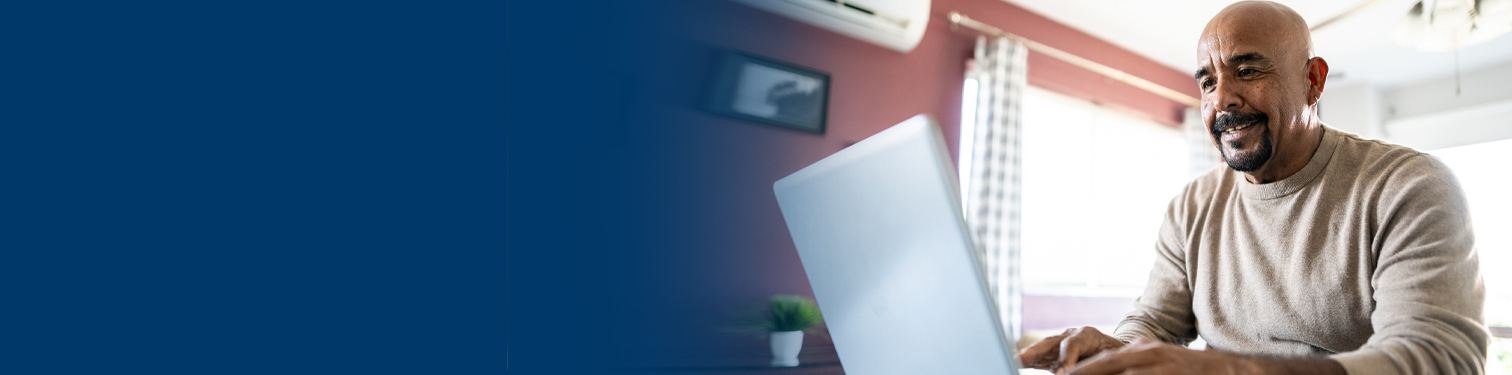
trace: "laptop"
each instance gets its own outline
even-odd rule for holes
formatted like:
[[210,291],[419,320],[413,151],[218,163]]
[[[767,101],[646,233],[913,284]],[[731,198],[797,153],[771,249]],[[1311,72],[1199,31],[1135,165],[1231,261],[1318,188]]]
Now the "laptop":
[[974,242],[962,215],[956,175],[937,123],[920,114],[777,181],[773,189],[846,373],[856,375],[899,374],[1018,374],[1019,365],[1013,340],[1002,331],[976,254]]

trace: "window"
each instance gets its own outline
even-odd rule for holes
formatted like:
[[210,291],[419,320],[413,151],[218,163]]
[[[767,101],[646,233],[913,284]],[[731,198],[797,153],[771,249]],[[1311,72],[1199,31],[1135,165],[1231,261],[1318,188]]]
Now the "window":
[[[1188,143],[1180,130],[1032,86],[1023,94],[1022,153],[1022,232],[1021,275],[1026,295],[1094,297],[1139,297],[1155,260],[1154,243],[1168,203],[1189,180]],[[959,168],[964,177],[970,170],[978,81],[967,77],[963,90]],[[961,187],[964,205],[970,181],[963,177]]]
[[[1507,162],[1512,156],[1512,139],[1429,151],[1452,169],[1466,194],[1486,289],[1485,324],[1494,327],[1512,327],[1512,275],[1506,272],[1512,264],[1512,235],[1506,228],[1512,228],[1512,197],[1505,193],[1512,190],[1512,175],[1507,175]],[[1488,358],[1487,374],[1512,373],[1512,339],[1497,338],[1492,340]]]
[[974,135],[979,81],[974,78],[967,78],[963,86],[963,97],[961,115],[959,151],[958,156],[958,174],[960,182],[960,193],[963,212],[967,209],[967,202],[971,179],[965,176],[970,176],[972,165],[972,155],[974,148]]
[[1031,87],[1024,96],[1023,114],[1022,235],[1021,273],[1026,295],[1098,297],[1136,297],[1141,294],[1155,260],[1154,243],[1168,204],[1189,180],[1187,143],[1181,130],[1059,94]]

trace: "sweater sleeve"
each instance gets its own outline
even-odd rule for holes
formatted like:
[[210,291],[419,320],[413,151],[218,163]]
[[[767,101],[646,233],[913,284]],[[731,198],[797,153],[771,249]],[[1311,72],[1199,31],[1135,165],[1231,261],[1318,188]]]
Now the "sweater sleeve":
[[1332,356],[1351,374],[1483,374],[1489,335],[1483,327],[1483,309],[1485,294],[1465,197],[1458,183],[1446,166],[1431,156],[1418,155],[1408,158],[1380,184],[1379,225],[1372,243],[1377,261],[1371,279],[1375,308],[1370,317],[1374,332],[1359,350]]
[[1161,226],[1155,248],[1156,261],[1152,269],[1144,293],[1134,302],[1134,309],[1124,317],[1115,330],[1113,336],[1125,342],[1130,342],[1141,337],[1184,346],[1197,337],[1196,322],[1192,307],[1192,293],[1189,280],[1184,241],[1184,224],[1180,221],[1188,210],[1182,209],[1192,188],[1188,186],[1187,190],[1171,201]]

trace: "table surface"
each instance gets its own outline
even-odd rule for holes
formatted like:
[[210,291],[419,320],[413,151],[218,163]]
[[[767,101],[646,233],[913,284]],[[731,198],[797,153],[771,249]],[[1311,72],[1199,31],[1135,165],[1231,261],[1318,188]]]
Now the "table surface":
[[679,367],[647,369],[645,373],[652,374],[684,375],[699,374],[719,375],[728,374],[758,374],[765,375],[769,374],[792,375],[844,375],[844,370],[839,362],[818,362],[814,363],[803,363],[795,367],[747,366],[715,367]]

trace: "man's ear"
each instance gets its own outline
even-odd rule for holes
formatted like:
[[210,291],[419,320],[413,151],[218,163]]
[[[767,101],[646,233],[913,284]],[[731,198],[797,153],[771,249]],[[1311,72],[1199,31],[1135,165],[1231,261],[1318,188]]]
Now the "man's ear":
[[1327,62],[1322,57],[1314,57],[1308,60],[1308,76],[1310,83],[1308,94],[1308,105],[1316,104],[1320,98],[1324,89],[1329,70]]

